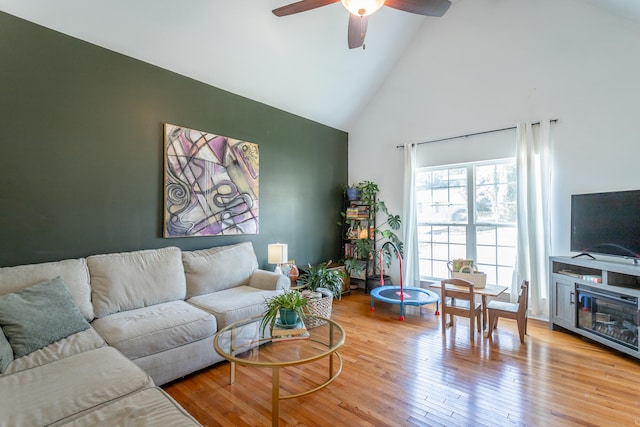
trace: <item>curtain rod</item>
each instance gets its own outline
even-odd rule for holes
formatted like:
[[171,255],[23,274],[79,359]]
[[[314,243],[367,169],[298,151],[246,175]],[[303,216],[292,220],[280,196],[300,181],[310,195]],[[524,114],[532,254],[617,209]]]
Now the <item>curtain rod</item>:
[[[509,130],[517,129],[517,126],[512,126],[510,127],[490,130],[473,133],[462,135],[433,140],[420,142],[412,144],[410,145],[418,145],[446,141],[454,139],[463,138],[474,136],[502,131]],[[397,145],[396,148],[404,148],[406,145]],[[549,122],[554,123],[558,121],[558,119],[553,119]],[[532,125],[540,125],[540,121],[535,123],[532,123]]]

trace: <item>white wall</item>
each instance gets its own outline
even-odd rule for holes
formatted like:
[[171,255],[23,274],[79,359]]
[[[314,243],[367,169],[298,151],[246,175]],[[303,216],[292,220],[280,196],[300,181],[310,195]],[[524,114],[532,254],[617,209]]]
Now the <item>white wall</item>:
[[[426,20],[415,39],[350,131],[349,154],[350,183],[366,179],[377,182],[381,188],[381,197],[392,211],[400,212],[402,205],[403,150],[394,148],[398,145],[511,126],[523,121],[535,122],[547,118],[560,119],[555,128],[552,200],[552,253],[558,255],[569,254],[570,195],[576,193],[633,189],[640,189],[640,138],[638,133],[640,89],[640,24],[606,13],[581,0],[462,0],[454,3],[444,18]],[[451,150],[460,150],[460,144],[451,144]]]

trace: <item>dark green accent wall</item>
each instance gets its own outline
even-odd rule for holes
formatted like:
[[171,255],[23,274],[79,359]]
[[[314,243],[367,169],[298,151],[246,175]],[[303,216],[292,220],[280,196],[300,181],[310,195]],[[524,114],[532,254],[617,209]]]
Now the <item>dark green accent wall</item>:
[[[343,132],[59,33],[0,12],[0,266],[50,261],[110,252],[174,246],[188,250],[252,241],[261,266],[266,267],[267,243],[288,242],[290,257],[300,264],[338,258],[339,230],[336,223],[341,205],[341,185],[347,182],[347,134]],[[219,134],[260,144],[260,233],[256,235],[162,239],[163,201],[163,126],[165,122]]]

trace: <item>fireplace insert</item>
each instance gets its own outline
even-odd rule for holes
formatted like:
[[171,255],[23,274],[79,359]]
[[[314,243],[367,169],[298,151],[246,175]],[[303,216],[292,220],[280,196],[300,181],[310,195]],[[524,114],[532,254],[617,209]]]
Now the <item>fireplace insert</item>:
[[577,284],[576,289],[578,304],[576,303],[578,328],[637,351],[638,347],[638,338],[640,323],[640,315],[637,297]]

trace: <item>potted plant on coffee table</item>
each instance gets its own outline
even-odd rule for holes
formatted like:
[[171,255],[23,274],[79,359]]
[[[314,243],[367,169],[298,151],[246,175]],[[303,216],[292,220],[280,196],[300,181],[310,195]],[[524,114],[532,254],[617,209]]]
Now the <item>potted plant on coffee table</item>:
[[260,324],[260,328],[263,333],[267,327],[272,331],[277,319],[283,327],[294,327],[300,320],[305,318],[305,313],[303,309],[308,303],[308,299],[304,298],[297,290],[286,290],[281,294],[277,295],[267,299],[265,299],[266,309],[264,316]]

